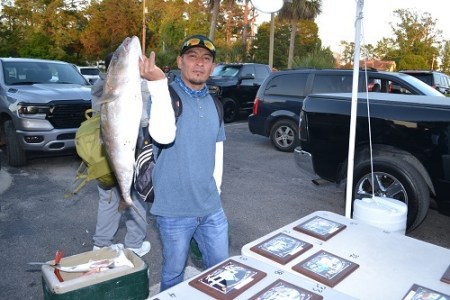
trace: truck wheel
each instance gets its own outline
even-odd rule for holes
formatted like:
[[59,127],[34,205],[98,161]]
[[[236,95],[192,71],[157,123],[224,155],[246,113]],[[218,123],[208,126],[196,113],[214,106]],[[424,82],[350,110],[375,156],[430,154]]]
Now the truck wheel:
[[280,151],[287,152],[293,152],[298,143],[297,125],[293,121],[287,120],[280,120],[275,123],[272,127],[270,133],[270,137],[271,141],[275,148]]
[[239,107],[237,103],[234,99],[230,98],[225,98],[222,100],[224,112],[224,122],[226,123],[230,123],[234,121],[238,118],[239,114]]
[[11,166],[16,167],[24,166],[27,161],[26,156],[26,152],[22,148],[18,138],[13,124],[11,120],[9,120],[4,123],[4,135],[6,138],[6,152],[8,164]]
[[383,196],[401,201],[407,204],[408,209],[406,230],[410,231],[416,228],[422,222],[426,215],[429,207],[430,199],[430,193],[427,185],[418,171],[411,164],[407,162],[400,156],[390,156],[386,154],[382,156],[373,156],[374,179],[375,183],[373,186],[371,172],[370,161],[366,160],[359,163],[355,166],[354,177],[353,199],[361,199],[365,197],[371,197],[373,188],[375,185],[374,192],[375,196]]

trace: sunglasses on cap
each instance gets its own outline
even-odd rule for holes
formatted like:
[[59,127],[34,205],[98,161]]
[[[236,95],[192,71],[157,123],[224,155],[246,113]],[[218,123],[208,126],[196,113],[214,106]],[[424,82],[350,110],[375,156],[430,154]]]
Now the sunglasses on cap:
[[187,40],[183,43],[181,53],[183,54],[187,49],[198,46],[201,47],[208,49],[213,55],[214,57],[216,49],[213,43],[210,41],[203,38],[197,37],[193,37]]

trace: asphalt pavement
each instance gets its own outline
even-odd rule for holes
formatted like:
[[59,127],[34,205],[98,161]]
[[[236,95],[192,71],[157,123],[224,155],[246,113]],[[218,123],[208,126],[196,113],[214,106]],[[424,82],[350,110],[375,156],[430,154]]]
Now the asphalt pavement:
[[[80,161],[74,154],[66,156],[38,158],[31,160],[27,166],[20,168],[14,168],[7,165],[0,151],[1,166],[0,175],[0,262],[2,273],[0,284],[0,299],[43,299],[41,271],[39,267],[31,266],[26,263],[34,261],[46,261],[54,258],[56,250],[63,250],[66,257],[92,250],[92,235],[95,228],[97,204],[97,199],[95,182],[91,182],[76,195],[71,197],[64,197],[74,179]],[[345,209],[343,191],[332,184],[315,185],[311,183],[311,178],[298,169],[294,162],[293,154],[280,152],[274,149],[267,138],[250,134],[245,120],[226,125],[227,142],[225,142],[224,173],[222,192],[224,208],[230,222],[230,256],[239,255],[242,246],[268,233],[315,211],[322,210],[344,215]],[[450,217],[444,216],[431,209],[422,225],[407,236],[450,249]],[[149,227],[147,239],[152,243],[152,249],[143,259],[149,266],[149,278],[152,296],[158,291],[161,265],[161,246],[154,224],[154,217],[148,214]],[[200,266],[193,258],[188,261],[188,278],[199,272]],[[123,221],[116,236],[115,242],[123,242],[125,229]]]

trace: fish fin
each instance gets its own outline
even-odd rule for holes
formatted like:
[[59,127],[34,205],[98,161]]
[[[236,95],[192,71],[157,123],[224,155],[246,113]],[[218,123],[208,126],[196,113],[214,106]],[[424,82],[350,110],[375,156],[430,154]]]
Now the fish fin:
[[122,212],[127,208],[131,207],[140,218],[147,224],[149,224],[148,223],[145,217],[141,214],[137,208],[133,203],[130,205],[127,203],[123,201],[122,200],[119,204],[119,209],[118,207],[119,212]]
[[145,217],[138,211],[137,207],[133,204],[132,203],[131,207],[142,220],[148,225],[148,223]]
[[133,268],[134,266],[134,264],[126,257],[125,252],[121,249],[120,248],[118,256],[114,259],[113,267],[126,266]]

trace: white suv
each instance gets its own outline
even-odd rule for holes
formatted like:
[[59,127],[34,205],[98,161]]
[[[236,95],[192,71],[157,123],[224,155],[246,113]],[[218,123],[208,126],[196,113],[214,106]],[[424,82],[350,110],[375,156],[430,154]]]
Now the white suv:
[[0,58],[0,145],[6,149],[7,161],[10,166],[21,166],[26,164],[28,155],[34,151],[56,153],[75,148],[74,140],[76,131],[85,117],[85,111],[91,107],[90,85],[82,75],[71,64],[61,61],[21,58]]
[[89,82],[89,83],[93,85],[98,78],[99,80],[100,73],[100,69],[95,66],[79,66],[77,67],[80,72]]

